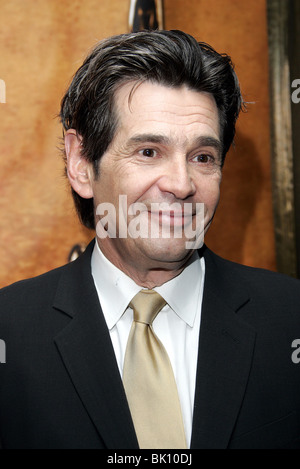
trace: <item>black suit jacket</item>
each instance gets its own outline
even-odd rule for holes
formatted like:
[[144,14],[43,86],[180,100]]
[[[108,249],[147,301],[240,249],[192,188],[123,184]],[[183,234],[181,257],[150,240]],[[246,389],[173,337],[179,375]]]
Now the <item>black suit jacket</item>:
[[[91,274],[90,260],[93,244],[76,262],[36,278],[19,283],[0,291],[0,338],[6,342],[6,364],[0,364],[0,439],[3,448],[82,448],[137,449],[138,445],[131,417],[107,327],[101,309]],[[237,265],[222,259],[204,247],[206,270],[199,349],[192,440],[191,448],[300,448],[300,365],[292,361],[292,342],[300,337],[300,282],[281,275]]]

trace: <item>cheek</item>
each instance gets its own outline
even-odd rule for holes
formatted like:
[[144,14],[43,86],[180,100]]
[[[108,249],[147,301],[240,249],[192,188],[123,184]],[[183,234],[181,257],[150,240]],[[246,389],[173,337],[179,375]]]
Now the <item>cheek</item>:
[[154,174],[149,171],[145,170],[137,170],[139,171],[133,169],[128,175],[124,175],[124,178],[121,182],[121,186],[123,193],[127,195],[129,203],[141,202],[148,199],[159,200],[159,192],[156,183],[157,179]]
[[115,159],[114,155],[104,155],[100,168],[100,172],[98,184],[103,192],[105,191],[107,196],[111,198],[115,198],[120,195],[126,195],[131,202],[134,202],[146,192],[149,188],[153,179],[151,173],[143,168],[139,168],[138,165],[133,164],[130,160],[125,158],[120,160]]
[[94,201],[97,206],[102,203],[108,203],[113,204],[118,214],[121,203],[122,209],[125,202],[128,210],[130,205],[143,200],[148,193],[151,192],[151,182],[146,178],[136,174],[133,170],[131,173],[124,173],[120,178],[118,174],[111,175],[107,175],[103,172],[94,185]]
[[204,181],[199,187],[198,192],[198,198],[197,196],[198,201],[205,204],[206,210],[211,211],[215,210],[215,209],[218,204],[220,196],[220,186],[221,178],[216,178]]

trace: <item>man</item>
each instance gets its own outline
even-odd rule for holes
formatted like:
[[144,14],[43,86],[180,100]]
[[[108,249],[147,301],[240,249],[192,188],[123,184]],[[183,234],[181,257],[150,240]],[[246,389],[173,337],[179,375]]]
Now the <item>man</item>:
[[300,337],[300,286],[298,281],[273,273],[237,265],[216,256],[202,242],[202,235],[210,226],[218,203],[223,162],[234,137],[236,120],[243,104],[238,82],[229,57],[179,31],[156,31],[112,37],[98,44],[77,72],[62,102],[61,117],[65,133],[65,157],[67,172],[78,214],[85,225],[98,231],[96,239],[77,261],[40,277],[4,289],[0,294],[0,332],[6,346],[7,360],[0,368],[0,436],[3,448],[105,448],[114,449],[161,448],[300,448],[300,371],[293,346]]

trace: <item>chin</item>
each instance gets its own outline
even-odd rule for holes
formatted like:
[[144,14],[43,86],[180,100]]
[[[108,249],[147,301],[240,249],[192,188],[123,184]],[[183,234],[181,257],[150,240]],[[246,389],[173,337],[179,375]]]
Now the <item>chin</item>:
[[185,241],[176,239],[156,240],[152,243],[150,243],[145,246],[143,246],[143,250],[146,255],[154,261],[159,262],[165,263],[180,262],[191,256],[192,250],[186,248]]

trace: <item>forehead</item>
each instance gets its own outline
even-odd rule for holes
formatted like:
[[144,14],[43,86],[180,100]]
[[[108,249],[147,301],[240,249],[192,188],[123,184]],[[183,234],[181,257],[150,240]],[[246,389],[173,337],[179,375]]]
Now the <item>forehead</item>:
[[129,82],[119,88],[115,95],[115,102],[119,123],[119,130],[130,132],[134,132],[141,129],[162,132],[169,133],[179,136],[183,133],[187,139],[190,134],[206,134],[215,138],[220,138],[219,114],[214,97],[210,93],[193,91],[186,86],[174,88],[150,82],[144,82],[140,84]]

